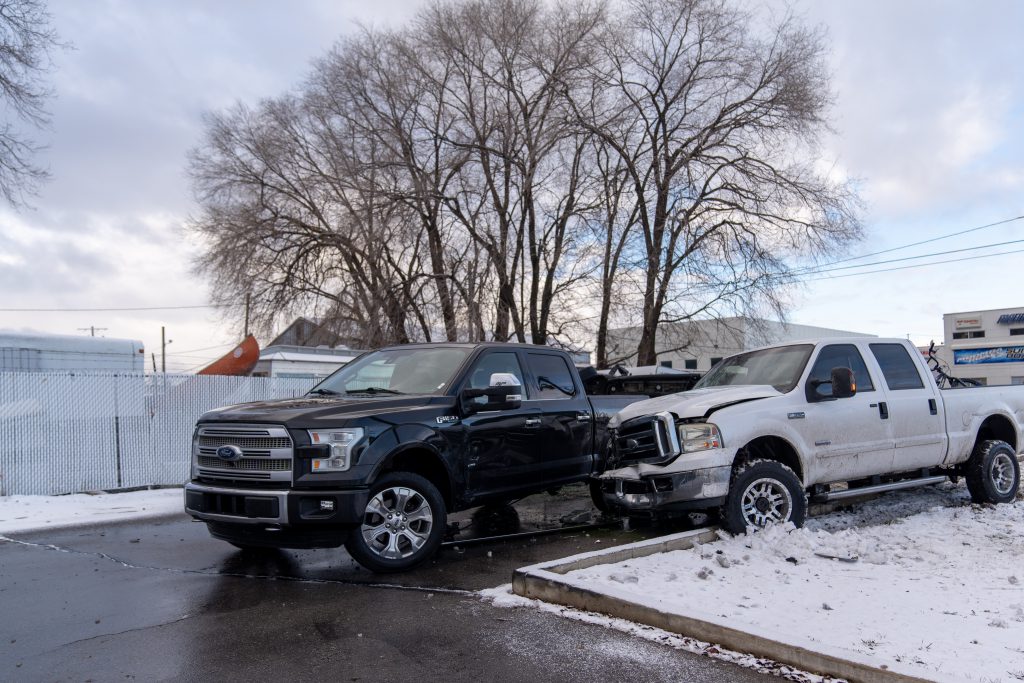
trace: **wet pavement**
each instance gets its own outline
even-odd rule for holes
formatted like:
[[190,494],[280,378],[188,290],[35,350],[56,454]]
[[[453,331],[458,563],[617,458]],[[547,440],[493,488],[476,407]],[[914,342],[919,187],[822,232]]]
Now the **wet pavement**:
[[[458,514],[459,536],[426,565],[406,574],[374,575],[355,564],[343,549],[246,553],[209,537],[204,526],[185,517],[18,535],[0,545],[0,680],[60,681],[179,680],[512,681],[753,681],[767,678],[752,671],[534,609],[501,609],[482,600],[474,591],[510,582],[514,568],[687,528],[687,521],[623,531],[621,525],[598,517],[581,489],[569,489],[556,496],[540,495],[523,500],[513,507]],[[548,530],[566,526],[577,527],[569,532],[469,544],[466,539],[488,537],[503,532]],[[597,522],[606,526],[579,528]]]

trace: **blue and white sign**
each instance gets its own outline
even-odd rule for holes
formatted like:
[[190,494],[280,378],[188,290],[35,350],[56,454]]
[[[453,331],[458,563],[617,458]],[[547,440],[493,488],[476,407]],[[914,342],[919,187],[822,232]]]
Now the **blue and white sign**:
[[1004,314],[999,317],[997,322],[1000,324],[1011,324],[1024,323],[1024,313],[1015,313],[1011,314]]
[[961,349],[953,351],[955,365],[970,365],[1000,363],[1011,363],[1024,362],[1024,346],[1013,346],[1011,347],[999,347],[972,349]]

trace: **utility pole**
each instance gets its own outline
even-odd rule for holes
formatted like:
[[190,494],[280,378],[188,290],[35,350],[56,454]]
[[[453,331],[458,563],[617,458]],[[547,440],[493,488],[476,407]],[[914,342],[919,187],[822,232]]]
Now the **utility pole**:
[[165,327],[161,325],[161,372],[166,374],[166,347],[174,341],[167,339],[166,340]]
[[151,352],[152,366],[154,375],[157,371],[157,369],[155,357],[155,353]]
[[109,329],[100,327],[91,326],[84,328],[76,328],[80,331],[90,331],[90,336],[95,337],[95,333],[97,330],[102,331],[106,331]]
[[247,338],[249,335],[250,309],[250,305],[251,293],[247,293],[245,300],[245,306],[244,329],[244,334],[243,338]]

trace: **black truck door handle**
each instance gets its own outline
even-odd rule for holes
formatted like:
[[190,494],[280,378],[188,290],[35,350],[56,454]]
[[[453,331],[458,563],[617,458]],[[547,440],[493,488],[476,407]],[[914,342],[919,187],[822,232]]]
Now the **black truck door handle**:
[[933,398],[928,400],[929,409],[931,415],[937,415],[937,405],[936,400]]
[[889,413],[888,408],[886,402],[879,402],[878,406],[880,417],[881,419],[885,420],[889,418]]
[[576,416],[576,420],[580,422],[589,422],[591,419],[591,414],[587,412],[579,411]]
[[541,426],[542,419],[538,417],[534,418],[525,418],[525,427],[530,428],[536,428]]

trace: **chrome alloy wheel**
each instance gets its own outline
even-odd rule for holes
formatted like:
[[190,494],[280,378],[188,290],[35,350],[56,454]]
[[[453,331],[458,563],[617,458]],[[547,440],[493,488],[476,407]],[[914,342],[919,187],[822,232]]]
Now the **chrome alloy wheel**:
[[369,501],[365,510],[361,532],[367,547],[379,557],[387,559],[401,559],[409,557],[419,551],[428,540],[433,524],[433,515],[430,505],[424,496],[412,488],[404,487],[392,487],[380,491]]
[[999,495],[1005,495],[1010,492],[1014,484],[1014,467],[1010,455],[1000,452],[993,457],[989,473],[990,479],[993,486]]
[[770,523],[782,523],[790,520],[793,510],[793,499],[788,489],[782,482],[769,478],[761,478],[751,483],[743,493],[741,501],[743,517],[747,524],[756,527],[763,527]]

